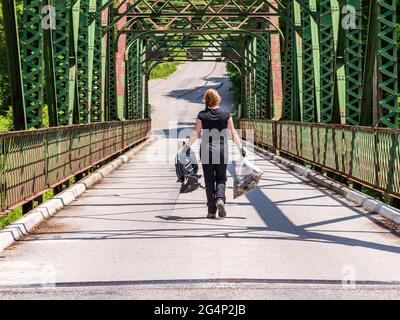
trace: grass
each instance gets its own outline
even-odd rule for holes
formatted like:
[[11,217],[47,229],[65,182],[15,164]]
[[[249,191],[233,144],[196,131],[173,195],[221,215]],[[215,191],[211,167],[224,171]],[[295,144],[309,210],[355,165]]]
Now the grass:
[[0,229],[2,229],[6,227],[8,225],[19,219],[21,216],[22,218],[22,208],[19,208],[12,211],[8,214],[0,217]]
[[[23,216],[23,210],[22,206],[13,210],[6,215],[0,216],[0,230],[3,229],[17,220]],[[43,198],[41,203],[43,203],[49,200],[55,196],[54,190],[50,189],[52,190],[50,190],[43,194],[42,198]],[[70,186],[74,185],[77,181],[76,177],[71,177],[68,184]],[[33,207],[37,207],[40,203],[37,200],[33,202]],[[65,184],[63,184],[63,190],[65,190],[69,187]]]
[[179,62],[167,62],[160,64],[154,68],[150,74],[150,80],[161,79],[165,79],[172,74],[177,71],[178,66],[182,63]]
[[[4,115],[0,115],[0,132],[5,132],[14,130],[13,129],[13,112],[11,107],[9,107],[9,108],[5,113]],[[47,105],[43,105],[41,110],[42,116],[41,122],[43,128],[48,128],[49,126],[49,118],[48,109]]]
[[4,132],[9,131],[12,127],[12,120],[8,117],[4,116],[0,116],[0,132]]
[[[20,207],[16,209],[11,211],[11,212],[4,216],[0,216],[0,230],[4,228],[17,220],[22,217],[23,214],[22,207]],[[50,199],[54,196],[54,194],[53,190],[50,190],[43,195],[43,202],[44,202]],[[37,206],[39,203],[35,201],[33,206]]]

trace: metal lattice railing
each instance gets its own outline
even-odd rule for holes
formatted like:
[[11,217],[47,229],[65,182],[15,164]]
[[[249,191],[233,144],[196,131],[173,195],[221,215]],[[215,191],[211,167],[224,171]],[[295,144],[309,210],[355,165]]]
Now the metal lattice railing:
[[254,134],[254,142],[259,145],[266,146],[333,172],[370,187],[387,193],[396,197],[400,197],[400,130],[395,129],[371,128],[366,127],[334,125],[314,123],[288,122],[277,122],[265,120],[253,120],[241,119],[240,124],[244,137],[252,139]]
[[31,131],[23,131],[0,134],[0,212],[15,208],[39,196],[49,189],[54,187],[80,173],[134,145],[139,143],[145,139],[151,127],[151,119],[119,122],[115,121],[76,126],[69,126]]

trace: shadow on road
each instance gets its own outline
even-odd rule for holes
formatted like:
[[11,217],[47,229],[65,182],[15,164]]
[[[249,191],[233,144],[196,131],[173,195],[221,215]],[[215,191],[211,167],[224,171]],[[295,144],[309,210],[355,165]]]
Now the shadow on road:
[[[150,227],[137,229],[115,230],[85,230],[65,232],[45,232],[39,229],[30,237],[20,241],[33,241],[96,240],[100,241],[118,239],[118,240],[165,239],[214,238],[245,239],[251,239],[255,241],[261,241],[269,239],[325,243],[332,243],[345,246],[358,247],[387,252],[400,253],[400,247],[393,246],[352,238],[306,230],[308,228],[327,225],[348,220],[366,218],[373,219],[322,189],[318,188],[323,194],[319,197],[328,197],[334,200],[341,206],[352,210],[354,215],[302,225],[296,225],[278,208],[277,204],[271,201],[259,187],[246,195],[250,203],[231,203],[236,206],[243,206],[243,212],[246,212],[246,206],[253,206],[266,226],[247,226],[231,224],[222,224],[223,220],[209,220],[203,217],[187,217],[184,213],[195,209],[204,208],[204,204],[198,201],[181,203],[182,207],[176,205],[173,210],[176,214],[182,211],[182,215],[156,215],[151,217],[157,218],[159,221],[132,218],[132,214],[146,213],[155,215],[161,211],[157,207],[168,205],[175,206],[175,201],[154,203],[155,202],[140,203],[140,207],[144,207],[144,210],[101,214],[90,214],[59,216],[52,218],[59,221],[63,219],[97,220],[116,221],[129,223],[136,222],[141,224],[146,223]],[[115,204],[97,203],[76,205],[72,207],[93,207],[93,212],[100,207],[115,206]],[[243,217],[228,217],[225,221],[247,220]],[[155,224],[170,224],[172,227],[151,227]],[[117,204],[123,206],[135,206],[134,201],[123,204]],[[286,201],[278,201],[280,206]],[[279,232],[280,234],[271,234],[271,232]],[[232,165],[228,168],[232,172]],[[350,233],[356,231],[346,230]],[[299,201],[304,199],[299,197]]]
[[[203,79],[206,81],[206,84],[202,86],[198,86],[194,88],[190,89],[179,89],[173,90],[167,93],[166,96],[176,99],[182,99],[188,102],[193,103],[202,103],[204,95],[207,90],[212,89],[218,90],[225,86],[228,86],[230,82],[228,77],[207,77]],[[212,82],[214,84],[208,84]],[[221,106],[224,107],[224,105]]]
[[[256,210],[260,217],[264,222],[268,230],[292,234],[295,238],[291,240],[300,241],[325,242],[329,242],[347,246],[358,247],[362,247],[377,250],[400,253],[400,247],[383,245],[378,243],[364,241],[352,238],[331,235],[305,230],[307,228],[325,225],[341,221],[353,219],[365,218],[366,216],[356,209],[350,206],[346,203],[328,193],[322,189],[318,188],[323,194],[319,197],[328,197],[336,201],[341,207],[345,207],[350,209],[354,212],[354,216],[323,221],[311,224],[298,226],[294,224],[286,216],[277,206],[277,204],[281,204],[285,201],[276,202],[272,202],[262,191],[260,187],[245,195],[249,201]],[[285,202],[293,201],[311,199],[309,198],[301,198],[293,200],[288,200]],[[234,169],[231,165],[228,170],[232,173]],[[371,220],[374,218],[367,217]]]

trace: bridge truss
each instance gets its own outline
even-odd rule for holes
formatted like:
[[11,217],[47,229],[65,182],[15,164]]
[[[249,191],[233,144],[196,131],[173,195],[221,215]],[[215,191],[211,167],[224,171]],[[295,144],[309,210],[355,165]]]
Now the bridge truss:
[[14,0],[2,0],[3,17],[7,41],[15,125],[16,130],[43,127],[43,106],[47,104],[51,127],[116,120],[144,119],[150,117],[148,94],[148,81],[151,70],[160,63],[174,61],[222,61],[233,65],[241,75],[241,110],[244,118],[283,120],[398,128],[398,52],[396,32],[396,0],[288,0],[284,1],[240,0],[53,0],[23,0],[23,10],[19,24]]

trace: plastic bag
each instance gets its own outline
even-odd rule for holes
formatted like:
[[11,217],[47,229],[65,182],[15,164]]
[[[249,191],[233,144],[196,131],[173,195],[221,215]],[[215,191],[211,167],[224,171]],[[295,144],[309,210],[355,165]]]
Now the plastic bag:
[[235,162],[234,181],[234,186],[233,190],[234,194],[234,199],[235,199],[247,193],[257,187],[263,173],[260,169],[245,158],[243,160]]
[[191,149],[188,150],[184,149],[178,153],[175,160],[175,164],[176,172],[177,176],[180,181],[183,181],[185,177],[195,175],[197,175],[199,168],[197,158],[194,151]]
[[179,152],[176,156],[175,163],[176,174],[178,178],[177,182],[181,182],[181,186],[180,193],[186,193],[194,191],[201,186],[199,181],[202,176],[197,174],[199,169],[199,167],[195,153],[193,150],[184,148],[183,150]]

